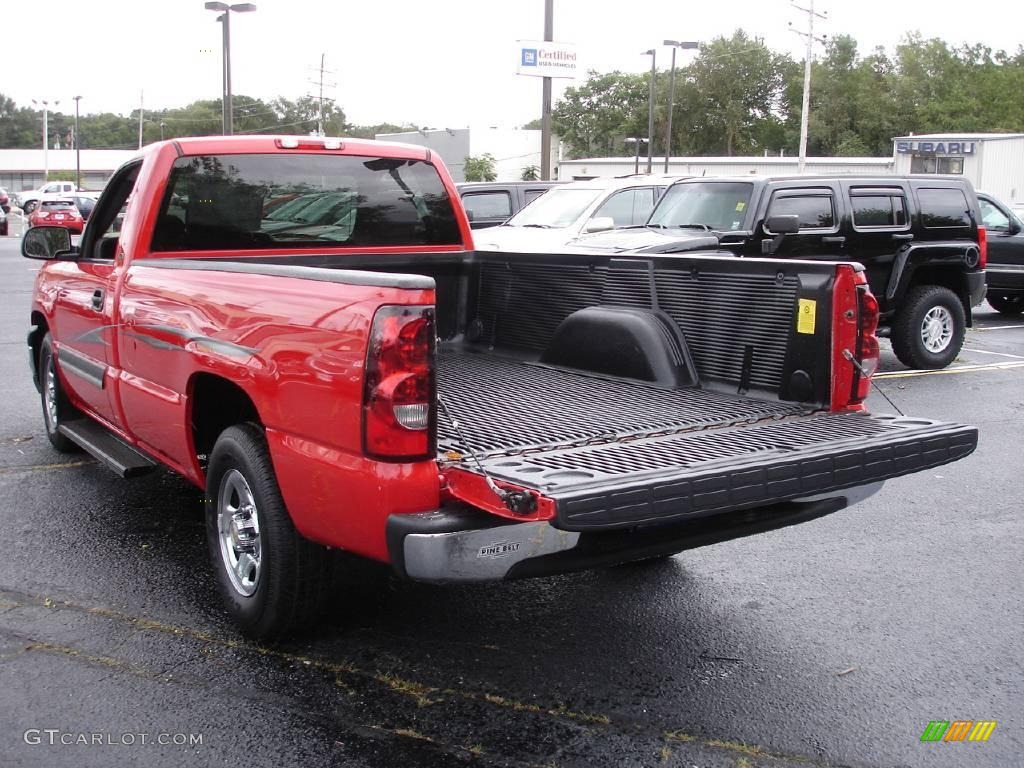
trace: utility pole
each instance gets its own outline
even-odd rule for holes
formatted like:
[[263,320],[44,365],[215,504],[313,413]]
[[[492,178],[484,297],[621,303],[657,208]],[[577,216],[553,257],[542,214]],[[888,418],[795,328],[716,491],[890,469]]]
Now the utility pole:
[[324,90],[325,86],[329,88],[336,87],[337,83],[329,81],[325,83],[325,74],[331,75],[337,72],[333,70],[327,70],[325,67],[325,53],[321,54],[318,79],[308,81],[313,85],[318,87],[318,96],[310,95],[311,98],[317,99],[318,103],[318,110],[317,135],[321,137],[326,136],[324,110],[325,102],[334,102],[333,98],[324,96]]
[[656,74],[656,49],[653,48],[640,55],[651,55],[651,69],[649,89],[648,142],[647,167],[646,172],[649,176],[652,172],[653,152],[654,114],[654,98]]
[[[814,9],[814,0],[809,0],[809,7],[805,8],[791,1],[792,6],[807,15],[808,21],[808,27],[806,33],[796,29],[791,30],[806,39],[805,66],[802,105],[798,173],[803,174],[805,170],[806,160],[806,149],[808,133],[809,109],[811,72],[813,55],[813,45],[815,41],[825,43],[826,37],[814,37],[814,18],[827,20],[827,12],[817,13]],[[790,25],[792,29],[792,21]]]
[[75,104],[74,142],[76,153],[76,188],[81,189],[80,153],[79,113],[79,102],[82,97],[80,95],[73,97]]
[[[51,103],[47,100],[38,101],[32,98],[33,105],[41,104],[43,112],[43,139],[44,161],[44,182],[48,180],[48,149],[49,145],[48,128],[48,108]],[[52,102],[55,107],[59,104],[59,99]]]
[[[550,180],[551,176],[552,98],[552,77],[543,77],[542,96],[541,176],[541,180]],[[553,41],[553,0],[545,0],[544,41],[549,42]]]
[[143,132],[144,110],[144,95],[142,90],[140,90],[140,109],[138,135],[138,147],[141,151],[143,144]]

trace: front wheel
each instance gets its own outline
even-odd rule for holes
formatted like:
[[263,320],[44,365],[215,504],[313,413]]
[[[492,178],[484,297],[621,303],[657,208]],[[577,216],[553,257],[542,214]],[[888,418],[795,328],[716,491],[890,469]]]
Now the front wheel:
[[304,538],[295,530],[280,493],[263,431],[257,425],[246,423],[228,428],[218,437],[210,458],[205,500],[208,547],[220,590],[230,615],[245,635],[255,638],[267,638],[291,633],[311,623],[320,613],[329,592],[331,578],[330,555],[326,549]]
[[891,339],[893,350],[899,360],[908,367],[919,369],[941,369],[953,362],[962,347],[966,330],[966,315],[961,301],[953,291],[942,286],[924,285],[910,289],[892,325]]
[[35,210],[38,205],[37,201],[32,200],[25,203],[22,210],[24,215],[26,216],[30,214]]
[[71,453],[79,450],[78,446],[58,430],[61,424],[74,418],[77,413],[64,393],[52,348],[51,334],[47,333],[43,339],[40,348],[38,366],[38,372],[41,388],[41,400],[47,437],[54,448],[61,453]]
[[989,293],[987,299],[990,305],[998,312],[1006,316],[1017,316],[1024,312],[1024,294],[1020,293]]

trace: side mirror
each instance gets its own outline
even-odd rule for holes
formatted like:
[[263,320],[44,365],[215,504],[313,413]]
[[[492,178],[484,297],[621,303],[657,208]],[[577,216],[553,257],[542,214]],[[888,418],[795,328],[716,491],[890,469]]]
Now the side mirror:
[[796,234],[799,230],[799,217],[794,214],[787,214],[783,215],[775,215],[768,218],[765,223],[765,229],[772,234]]
[[594,217],[587,222],[583,231],[586,233],[592,233],[610,230],[615,228],[615,220],[611,217]]
[[21,247],[22,255],[27,258],[47,260],[57,259],[72,252],[72,248],[70,231],[64,227],[46,226],[37,226],[27,230],[23,237]]

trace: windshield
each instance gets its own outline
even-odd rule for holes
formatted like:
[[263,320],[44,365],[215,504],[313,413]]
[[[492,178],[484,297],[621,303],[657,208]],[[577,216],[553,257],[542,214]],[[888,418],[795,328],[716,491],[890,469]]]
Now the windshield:
[[656,207],[648,223],[655,226],[670,227],[684,227],[692,225],[704,225],[715,231],[732,231],[742,229],[753,188],[752,184],[744,182],[677,183],[668,189]]
[[506,226],[535,226],[547,228],[558,228],[571,226],[601,193],[600,189],[572,189],[564,188],[551,190],[539,197],[506,222]]
[[280,154],[181,157],[176,161],[153,239],[153,250],[162,251],[290,247],[321,244],[340,245],[444,245],[461,243],[454,209],[435,167],[422,161],[355,156]]

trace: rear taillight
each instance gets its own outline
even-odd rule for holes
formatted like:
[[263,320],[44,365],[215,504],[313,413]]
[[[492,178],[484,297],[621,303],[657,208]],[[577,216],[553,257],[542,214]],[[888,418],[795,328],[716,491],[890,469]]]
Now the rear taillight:
[[877,299],[871,294],[861,272],[860,277],[863,284],[858,286],[857,290],[859,301],[858,328],[858,348],[856,356],[861,368],[855,372],[855,388],[852,399],[859,403],[867,399],[870,392],[870,380],[878,368],[880,353],[878,340],[876,334],[879,317],[879,307]]
[[372,324],[365,367],[363,409],[363,451],[372,458],[394,461],[408,461],[434,458],[436,438],[435,329],[433,307],[388,305],[378,309]]
[[987,264],[988,249],[987,238],[987,231],[984,226],[978,225],[978,232],[979,257],[978,268],[981,269],[985,269]]
[[43,211],[41,211],[36,214],[36,218],[44,219],[48,217],[50,213]]
[[831,410],[862,409],[870,390],[870,378],[878,367],[879,357],[879,346],[876,333],[879,316],[879,304],[870,292],[863,272],[848,264],[837,265],[833,293]]

